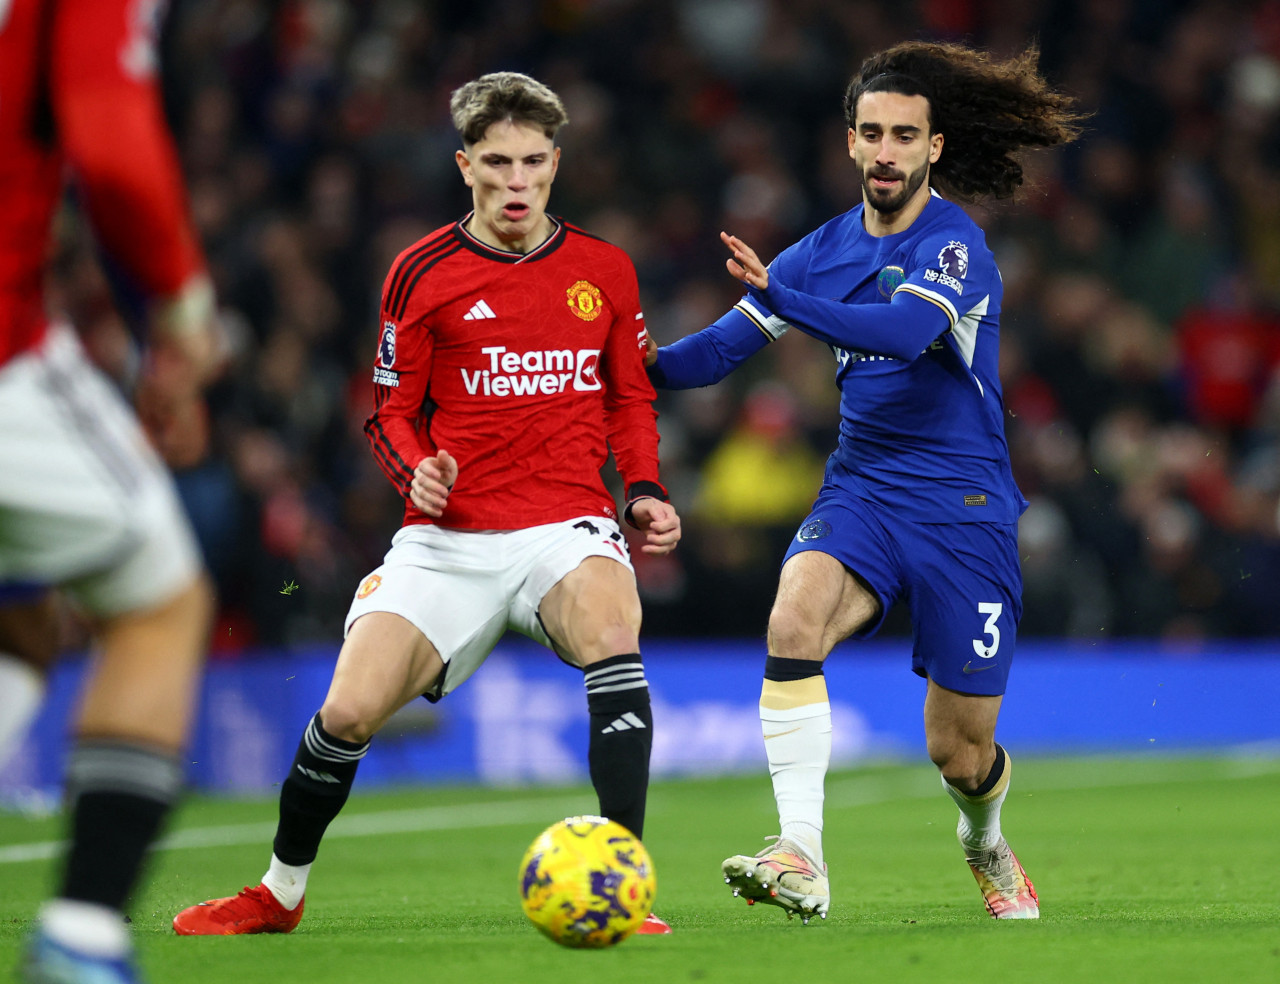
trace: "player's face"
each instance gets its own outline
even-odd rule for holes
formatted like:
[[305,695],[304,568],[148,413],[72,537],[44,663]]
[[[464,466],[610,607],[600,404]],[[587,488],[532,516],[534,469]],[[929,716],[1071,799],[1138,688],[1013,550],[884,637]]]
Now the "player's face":
[[944,139],[941,134],[930,134],[928,101],[924,96],[887,92],[872,92],[861,95],[857,107],[855,128],[849,131],[850,154],[861,173],[865,201],[869,207],[886,216],[898,213],[921,196],[928,194],[927,180],[930,165],[938,160]]
[[560,151],[538,126],[502,120],[491,125],[481,140],[456,154],[456,159],[466,184],[472,189],[475,214],[467,229],[483,242],[501,249],[526,253],[542,243],[551,232],[545,212],[551,188],[558,166]]

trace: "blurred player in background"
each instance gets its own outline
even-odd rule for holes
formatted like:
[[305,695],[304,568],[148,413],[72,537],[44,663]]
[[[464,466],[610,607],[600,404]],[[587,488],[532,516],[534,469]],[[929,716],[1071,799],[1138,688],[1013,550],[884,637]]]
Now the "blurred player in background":
[[724,877],[737,894],[809,917],[828,913],[830,894],[822,842],[824,785],[831,749],[831,718],[822,662],[838,641],[873,636],[893,602],[906,601],[913,625],[913,670],[928,680],[924,710],[927,749],[960,813],[958,836],[992,917],[1037,918],[1036,891],[1001,834],[1000,813],[1011,775],[1009,754],[993,739],[1022,609],[1016,521],[1026,505],[1011,475],[997,365],[1002,282],[981,230],[934,186],[963,199],[1010,195],[1023,180],[1014,152],[1074,140],[1080,116],[1037,75],[1035,51],[1003,63],[960,46],[908,42],[867,59],[845,93],[849,152],[862,178],[863,202],[782,252],[767,269],[745,242],[724,233],[729,272],[749,287],[748,295],[712,326],[657,352],[650,376],[662,387],[682,388],[712,384],[792,326],[832,346],[841,396],[841,433],[818,499],[787,550],[770,619],[760,715],[781,826],[780,837],[755,856],[737,855],[723,862]]
[[150,336],[148,400],[162,414],[196,398],[213,365],[213,301],[157,90],[154,22],[138,16],[139,3],[118,0],[0,0],[0,578],[7,604],[1,617],[0,724],[5,749],[13,747],[40,698],[40,671],[14,670],[20,660],[42,668],[52,657],[56,639],[52,587],[65,591],[93,619],[98,652],[82,696],[67,765],[70,843],[56,897],[45,904],[21,971],[30,982],[125,982],[138,980],[122,910],[151,843],[182,784],[182,760],[211,614],[211,588],[170,477],[114,386],[88,362],[71,327],[47,314],[43,285],[52,222],[68,177],[74,182],[105,256],[127,290],[148,306]]
[[[302,917],[307,876],[327,827],[344,805],[371,738],[397,710],[421,695],[438,701],[474,673],[509,628],[528,635],[583,670],[590,721],[589,766],[601,813],[642,837],[653,724],[638,640],[642,614],[631,559],[600,471],[610,450],[626,483],[625,520],[645,533],[644,552],[667,554],[680,538],[680,521],[659,481],[654,394],[642,364],[646,336],[634,268],[626,254],[545,212],[560,153],[553,138],[567,118],[558,95],[527,76],[499,72],[473,81],[452,94],[452,118],[464,145],[455,158],[473,198],[474,211],[401,252],[385,280],[374,374],[376,406],[365,427],[375,458],[406,501],[404,523],[382,565],[361,582],[346,619],[347,634],[325,702],[306,728],[280,796],[280,818],[269,868],[258,886],[183,910],[173,919],[176,932],[189,936],[291,931]],[[670,932],[652,914],[642,932]]]

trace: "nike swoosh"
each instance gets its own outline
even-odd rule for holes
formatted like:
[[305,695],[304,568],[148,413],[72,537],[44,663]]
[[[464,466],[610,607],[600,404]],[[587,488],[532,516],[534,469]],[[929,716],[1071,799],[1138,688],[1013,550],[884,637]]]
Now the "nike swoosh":
[[972,674],[984,671],[993,668],[997,664],[993,663],[988,663],[984,665],[974,667],[972,662],[967,662],[962,668],[962,672],[965,674]]
[[763,736],[765,740],[783,736],[789,734],[794,733],[800,730],[800,726],[798,726],[789,730],[772,734],[766,734]]

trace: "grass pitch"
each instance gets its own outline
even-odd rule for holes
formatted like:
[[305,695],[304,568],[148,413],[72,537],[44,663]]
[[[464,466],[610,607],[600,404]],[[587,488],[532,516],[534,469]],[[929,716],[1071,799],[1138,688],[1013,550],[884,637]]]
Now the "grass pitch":
[[[151,982],[231,984],[253,981],[394,984],[429,981],[542,984],[895,981],[905,984],[1007,980],[1042,982],[1280,982],[1280,764],[1276,759],[1017,759],[1003,827],[1041,895],[1042,918],[1035,922],[997,923],[988,917],[954,838],[955,811],[931,767],[881,767],[832,774],[828,779],[827,852],[834,892],[831,918],[805,927],[776,908],[731,899],[717,868],[727,854],[756,851],[777,825],[767,776],[654,784],[646,840],[658,870],[658,911],[676,930],[670,937],[635,937],[608,951],[568,951],[549,943],[527,924],[516,899],[516,866],[537,831],[563,815],[595,810],[590,788],[519,790],[432,788],[355,795],[329,833],[313,873],[304,921],[291,936],[177,938],[169,928],[172,914],[187,904],[258,883],[269,856],[276,801],[192,799],[175,819],[167,848],[156,852],[131,916]],[[16,962],[33,913],[55,876],[49,841],[58,836],[59,821],[0,816],[0,976]]]

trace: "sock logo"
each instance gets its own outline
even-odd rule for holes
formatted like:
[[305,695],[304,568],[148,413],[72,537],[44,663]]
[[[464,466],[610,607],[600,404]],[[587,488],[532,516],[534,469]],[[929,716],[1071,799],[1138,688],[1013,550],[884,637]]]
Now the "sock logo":
[[309,769],[300,764],[297,764],[297,769],[306,776],[314,781],[332,784],[339,784],[341,781],[329,773],[325,772],[320,772]]
[[615,720],[600,732],[602,734],[612,733],[635,729],[645,729],[646,725],[637,715],[632,712],[627,712]]

